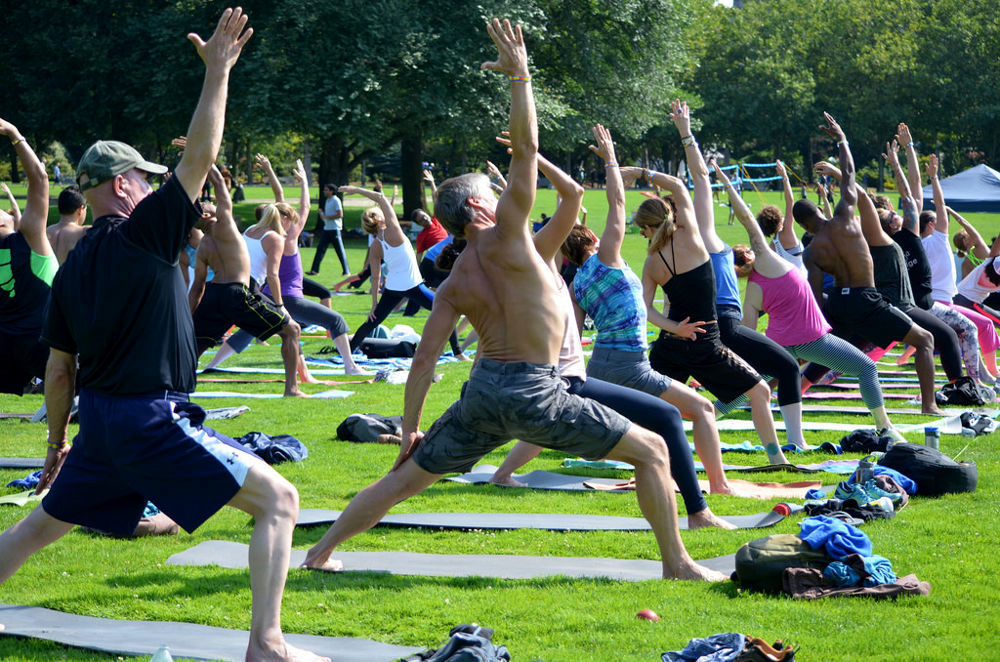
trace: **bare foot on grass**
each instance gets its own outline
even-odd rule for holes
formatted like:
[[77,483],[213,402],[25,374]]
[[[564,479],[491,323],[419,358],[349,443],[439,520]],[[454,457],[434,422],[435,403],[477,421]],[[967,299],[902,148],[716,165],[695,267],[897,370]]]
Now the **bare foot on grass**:
[[710,487],[710,494],[720,494],[739,497],[749,498],[764,499],[762,495],[744,492],[725,483],[724,485]]
[[711,527],[730,530],[738,528],[736,525],[726,521],[712,513],[708,507],[696,513],[689,514],[687,519],[689,530]]
[[697,581],[720,582],[729,580],[729,576],[719,572],[690,561],[677,570],[673,576],[669,576],[665,574],[664,579],[674,579],[690,581]]
[[344,572],[343,562],[339,560],[330,558],[329,554],[324,555],[318,554],[314,554],[310,549],[301,567],[308,569],[335,573]]
[[291,390],[286,390],[283,397],[293,397],[306,398],[311,397],[296,387],[295,389]]
[[931,415],[943,417],[949,415],[945,411],[932,404],[924,404],[921,408],[921,413],[927,415]]

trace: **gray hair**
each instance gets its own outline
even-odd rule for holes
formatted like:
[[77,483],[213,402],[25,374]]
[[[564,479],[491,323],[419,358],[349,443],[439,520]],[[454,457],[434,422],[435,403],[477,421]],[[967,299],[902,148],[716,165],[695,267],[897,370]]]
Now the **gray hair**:
[[437,187],[434,207],[435,215],[445,228],[456,238],[464,238],[464,231],[467,224],[474,219],[474,210],[466,201],[470,198],[485,198],[492,195],[489,178],[485,174],[479,173],[471,173],[447,179]]

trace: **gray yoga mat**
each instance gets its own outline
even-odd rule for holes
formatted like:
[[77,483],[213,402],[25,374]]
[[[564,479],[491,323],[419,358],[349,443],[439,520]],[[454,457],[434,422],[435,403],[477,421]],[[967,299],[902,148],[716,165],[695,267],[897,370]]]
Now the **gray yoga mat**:
[[[410,513],[385,515],[378,525],[469,530],[475,529],[502,530],[531,529],[557,531],[641,531],[652,530],[645,518],[577,514],[520,513]],[[725,520],[741,528],[767,528],[781,521],[783,516],[772,511],[742,516],[720,516]],[[315,509],[301,509],[297,523],[298,526],[328,525],[337,520],[342,511]],[[684,530],[688,529],[687,517],[679,517],[679,527]]]
[[[526,474],[514,474],[515,479],[526,484],[529,488],[571,491],[594,491],[583,485],[584,481],[592,484],[612,487],[621,483],[621,479],[605,478],[593,478],[586,476],[563,474],[541,470],[537,470]],[[461,475],[443,478],[443,480],[467,484],[477,484],[488,483],[498,468],[493,465],[485,464],[474,467],[472,471]],[[635,490],[622,490],[609,490],[610,491],[633,491]]]
[[[279,399],[285,396],[281,393],[252,393],[221,391],[196,391],[190,394],[190,399],[215,399],[222,398],[245,399]],[[327,390],[321,392],[309,394],[308,397],[314,399],[335,399],[346,398],[354,394],[354,391],[332,390]]]
[[[622,581],[641,581],[662,578],[662,566],[659,561],[627,559],[504,555],[454,555],[401,552],[338,552],[333,556],[343,562],[345,571],[377,572],[390,574],[443,577],[491,577],[507,579],[527,579],[562,575],[579,578],[604,578]],[[205,541],[192,548],[169,557],[165,563],[172,565],[203,566],[214,565],[226,568],[247,568],[249,548],[245,544],[227,541]],[[728,574],[735,570],[735,554],[697,562],[711,569]],[[305,559],[306,551],[292,550],[289,568],[298,568]]]
[[[0,621],[5,627],[0,636],[20,636],[51,641],[71,646],[119,655],[153,655],[161,645],[167,644],[173,656],[199,660],[223,660],[238,662],[244,661],[249,637],[249,632],[182,622],[129,621],[74,615],[45,608],[0,604]],[[424,649],[386,644],[363,639],[292,634],[285,634],[286,640],[294,646],[330,657],[338,662],[390,662]]]
[[7,469],[41,469],[44,465],[44,458],[7,457],[0,457],[0,468]]
[[[850,432],[862,427],[856,424],[802,420],[802,429],[812,431],[841,431]],[[751,420],[725,419],[716,420],[717,429],[721,431],[755,431],[755,426]],[[776,430],[785,430],[785,423],[779,418],[774,423]],[[682,421],[685,431],[691,432],[694,424],[690,421]]]

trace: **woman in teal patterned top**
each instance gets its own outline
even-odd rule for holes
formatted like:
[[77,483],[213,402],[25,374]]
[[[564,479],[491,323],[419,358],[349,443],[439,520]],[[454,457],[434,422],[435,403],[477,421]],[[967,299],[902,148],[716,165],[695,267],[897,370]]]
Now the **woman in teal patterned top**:
[[[647,319],[640,281],[623,260],[620,251],[625,232],[624,186],[633,182],[642,170],[627,168],[621,170],[621,177],[608,176],[607,193],[609,212],[605,229],[600,240],[584,225],[575,226],[562,247],[563,255],[579,267],[573,283],[573,294],[578,307],[592,318],[598,331],[592,356],[587,366],[587,374],[592,377],[638,390],[660,398],[677,407],[685,419],[693,421],[693,438],[698,455],[706,469],[711,493],[733,494],[723,470],[718,433],[712,404],[692,389],[653,370],[647,356]],[[591,147],[606,162],[608,169],[617,168],[613,143],[607,129],[595,127],[596,148]],[[692,339],[700,324],[686,321],[679,323],[675,334]]]

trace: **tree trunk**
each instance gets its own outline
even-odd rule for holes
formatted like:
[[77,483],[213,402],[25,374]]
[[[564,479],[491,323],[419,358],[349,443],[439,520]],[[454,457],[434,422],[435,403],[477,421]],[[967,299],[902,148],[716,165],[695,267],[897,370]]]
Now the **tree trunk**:
[[422,132],[419,127],[413,127],[411,131],[401,139],[401,183],[402,187],[404,219],[409,218],[409,213],[418,208],[426,209],[425,203],[424,186],[422,176]]
[[320,187],[330,182],[338,186],[348,184],[350,172],[350,155],[344,137],[339,135],[324,137],[321,144],[321,151],[319,159],[319,175]]

